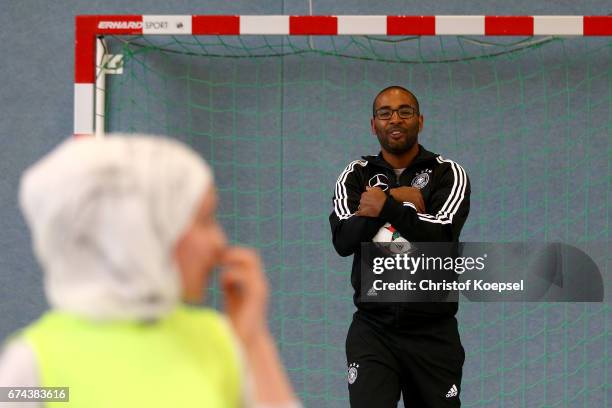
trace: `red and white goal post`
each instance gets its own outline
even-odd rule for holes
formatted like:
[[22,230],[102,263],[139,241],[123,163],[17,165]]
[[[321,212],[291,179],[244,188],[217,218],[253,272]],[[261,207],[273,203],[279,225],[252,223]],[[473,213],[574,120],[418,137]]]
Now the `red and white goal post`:
[[104,132],[105,73],[102,60],[104,50],[103,35],[218,35],[222,36],[253,35],[281,35],[300,36],[323,35],[333,36],[338,35],[435,36],[446,35],[502,36],[612,36],[612,16],[485,16],[481,15],[437,16],[340,15],[334,16],[244,15],[81,15],[76,17],[75,48],[74,136],[89,135],[103,136]]

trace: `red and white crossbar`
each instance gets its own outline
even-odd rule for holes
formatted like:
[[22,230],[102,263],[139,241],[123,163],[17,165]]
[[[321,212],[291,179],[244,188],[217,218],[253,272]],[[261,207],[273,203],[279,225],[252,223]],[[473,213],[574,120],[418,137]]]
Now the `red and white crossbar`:
[[304,16],[273,15],[88,15],[76,17],[74,134],[79,135],[90,135],[94,133],[94,106],[96,74],[96,37],[103,35],[310,35],[381,35],[394,36],[417,35],[422,36],[445,35],[514,36],[556,35],[561,36],[612,36],[612,16],[484,16],[480,15],[460,16],[396,16],[374,15]]

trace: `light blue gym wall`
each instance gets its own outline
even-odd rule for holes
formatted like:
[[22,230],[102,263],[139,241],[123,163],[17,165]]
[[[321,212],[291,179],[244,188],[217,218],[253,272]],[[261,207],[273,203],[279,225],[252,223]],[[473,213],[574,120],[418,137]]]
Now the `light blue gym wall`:
[[[308,14],[309,6],[307,1],[246,1],[238,2],[214,1],[133,1],[128,3],[121,1],[21,1],[0,0],[0,70],[3,80],[0,88],[0,234],[0,340],[35,318],[46,308],[42,287],[40,270],[33,259],[28,234],[18,209],[16,200],[19,175],[28,166],[72,132],[73,48],[73,21],[76,14]],[[446,0],[429,2],[407,1],[313,1],[314,14],[566,14],[571,15],[608,14],[612,7],[608,1],[569,2],[565,1],[459,1]],[[583,340],[589,332],[601,333],[608,320],[588,320],[598,309],[586,309],[581,307],[550,315],[540,322],[532,322],[528,330],[534,334],[536,355],[553,350],[560,345],[583,354],[557,354],[563,361],[559,364],[551,362],[546,373],[538,372],[535,378],[550,377],[553,383],[548,392],[567,392],[567,373],[578,369],[586,384],[602,373],[596,369],[604,354],[603,348],[609,337],[603,337],[587,350]],[[328,398],[309,398],[309,406],[344,406],[345,383],[337,379],[343,376],[342,355],[333,357],[334,364],[317,360],[318,356],[306,366],[313,368],[321,366],[331,370],[337,365],[339,374],[328,378],[309,377],[298,371],[292,376],[299,392],[310,392],[313,384],[326,390]],[[478,390],[465,390],[468,400],[481,406],[520,406],[522,400],[511,395],[500,399],[504,384],[499,378],[516,374],[516,370],[509,370],[491,378],[480,381]],[[475,379],[488,360],[483,359],[482,349],[500,342],[500,333],[482,331],[477,338],[463,332],[468,354],[464,375]],[[499,231],[478,231],[478,216],[473,212],[465,231],[469,237],[500,237]],[[300,367],[303,361],[309,358],[302,349],[294,351],[287,347],[283,354],[291,367]],[[571,339],[565,329],[582,320],[590,322],[584,329],[584,337]],[[563,341],[537,337],[538,330],[545,325],[562,328],[551,336],[565,336]],[[326,151],[324,146],[301,146],[296,142],[293,153],[303,147],[308,154],[320,153],[326,157],[335,151]],[[328,334],[328,341],[341,350],[344,332],[340,329]],[[476,325],[480,319],[488,319],[487,311],[480,315],[462,315],[466,327]],[[584,404],[579,387],[570,392],[570,396],[578,395],[571,407]],[[607,388],[587,392],[599,402]],[[304,211],[325,209],[329,202],[318,202]],[[503,306],[492,305],[493,317],[505,314]],[[329,260],[336,268],[349,267],[345,260]],[[331,309],[325,313],[342,317],[347,311]],[[453,157],[459,161],[472,159],[477,152],[468,152],[465,157]],[[508,390],[514,390],[520,379],[509,379]],[[482,394],[483,385],[492,391],[493,400]],[[301,334],[308,342],[321,333]],[[294,328],[285,334],[289,340],[299,330]],[[504,333],[505,339],[511,345],[512,333]],[[370,97],[354,102],[369,105]],[[473,208],[485,207],[485,203],[474,202]],[[316,235],[316,231],[305,227],[306,234]],[[337,159],[339,172],[345,159]],[[360,124],[354,123],[350,126],[359,132]],[[364,119],[362,132],[369,132]],[[295,278],[303,282],[303,276],[296,273]],[[288,94],[287,102],[298,96]],[[609,363],[603,366],[603,371],[609,370]],[[331,188],[334,180],[325,181]],[[601,147],[609,150],[609,142]],[[441,143],[437,148],[445,153]]]

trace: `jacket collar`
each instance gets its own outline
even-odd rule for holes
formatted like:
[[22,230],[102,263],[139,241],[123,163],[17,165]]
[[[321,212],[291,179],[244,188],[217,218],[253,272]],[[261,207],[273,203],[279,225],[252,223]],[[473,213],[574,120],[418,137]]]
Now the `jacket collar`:
[[[419,144],[419,151],[417,155],[408,167],[412,167],[420,163],[432,160],[439,156],[439,155],[429,151]],[[361,157],[372,164],[390,169],[394,169],[383,159],[382,152],[379,152],[379,154],[375,156],[373,155],[365,156]]]

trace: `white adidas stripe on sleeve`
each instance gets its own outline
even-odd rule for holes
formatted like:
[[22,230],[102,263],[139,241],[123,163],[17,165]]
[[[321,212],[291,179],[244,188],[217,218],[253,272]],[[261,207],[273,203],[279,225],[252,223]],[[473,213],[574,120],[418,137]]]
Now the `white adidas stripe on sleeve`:
[[452,223],[453,218],[460,206],[465,196],[465,192],[467,184],[467,176],[464,169],[458,164],[451,160],[445,160],[440,155],[437,159],[439,163],[449,163],[453,172],[454,180],[451,191],[444,204],[435,216],[427,214],[417,214],[420,220],[433,223],[448,224]]
[[334,209],[336,216],[340,219],[347,219],[354,215],[350,210],[348,206],[348,196],[345,183],[349,174],[354,171],[355,166],[359,165],[363,167],[367,166],[367,161],[363,160],[355,160],[348,165],[340,175],[337,180],[335,188]]

